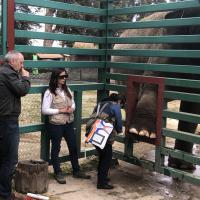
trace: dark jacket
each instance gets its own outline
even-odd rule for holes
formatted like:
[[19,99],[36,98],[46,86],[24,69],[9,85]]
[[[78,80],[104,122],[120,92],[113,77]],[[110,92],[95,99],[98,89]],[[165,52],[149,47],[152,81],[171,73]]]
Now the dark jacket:
[[4,64],[4,65],[0,67],[0,119],[2,119],[8,117],[18,118],[21,112],[21,97],[26,95],[28,93],[30,86],[30,82],[28,77],[23,77],[8,64]]

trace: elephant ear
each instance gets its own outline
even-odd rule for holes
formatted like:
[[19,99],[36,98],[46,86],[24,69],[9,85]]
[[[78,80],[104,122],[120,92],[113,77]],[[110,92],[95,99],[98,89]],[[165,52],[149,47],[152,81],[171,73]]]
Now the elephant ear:
[[167,13],[165,18],[168,19],[179,18],[183,18],[196,17],[200,17],[200,8],[191,8],[193,9],[189,8],[191,9],[180,10],[174,11]]
[[182,18],[184,13],[184,10],[176,10],[178,11],[173,11],[166,14],[165,19],[169,19],[178,18]]
[[[196,17],[200,17],[200,8],[192,8],[194,9],[189,9],[173,11],[166,14],[165,19],[182,18]],[[189,35],[200,34],[200,27],[199,25],[197,26],[186,26],[178,28],[168,28],[167,32],[169,33],[167,34],[176,34]],[[198,44],[199,46],[199,43]]]

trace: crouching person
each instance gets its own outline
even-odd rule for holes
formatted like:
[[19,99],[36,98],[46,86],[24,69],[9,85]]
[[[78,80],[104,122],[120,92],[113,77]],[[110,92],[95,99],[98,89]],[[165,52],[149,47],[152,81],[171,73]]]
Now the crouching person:
[[[122,125],[121,104],[124,99],[119,94],[113,93],[109,96],[109,97],[102,100],[98,105],[100,105],[99,109],[97,105],[92,113],[98,112],[98,118],[102,119],[107,122],[113,124],[113,129],[110,135],[109,136],[104,148],[102,149],[96,146],[95,147],[97,150],[99,158],[98,167],[97,185],[97,189],[113,189],[113,186],[109,184],[110,179],[108,177],[108,172],[111,164],[112,158],[112,146],[114,142],[115,136],[117,133],[121,133],[122,131]],[[98,108],[100,111],[99,113],[97,110]]]

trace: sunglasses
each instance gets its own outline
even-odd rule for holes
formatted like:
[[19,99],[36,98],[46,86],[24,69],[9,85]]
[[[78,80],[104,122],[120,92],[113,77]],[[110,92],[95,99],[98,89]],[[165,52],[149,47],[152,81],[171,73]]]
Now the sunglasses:
[[67,73],[66,75],[62,75],[58,76],[58,79],[67,79],[68,77]]

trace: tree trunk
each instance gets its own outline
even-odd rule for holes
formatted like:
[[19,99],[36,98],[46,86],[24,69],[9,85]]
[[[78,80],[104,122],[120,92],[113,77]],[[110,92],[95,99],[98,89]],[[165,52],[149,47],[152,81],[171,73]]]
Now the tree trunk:
[[24,161],[20,161],[17,166],[15,177],[15,189],[17,192],[25,194],[29,192],[39,194],[47,192],[48,188],[48,163],[44,161],[41,161],[28,160]]
[[[53,24],[45,24],[45,32],[50,32],[50,33],[55,31],[55,29],[53,29]],[[43,46],[50,47],[52,47],[54,40],[47,40],[45,39],[43,43]],[[55,9],[48,9],[47,7],[46,11],[46,15],[44,16],[53,16],[54,12],[55,14]]]

